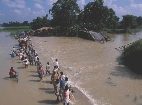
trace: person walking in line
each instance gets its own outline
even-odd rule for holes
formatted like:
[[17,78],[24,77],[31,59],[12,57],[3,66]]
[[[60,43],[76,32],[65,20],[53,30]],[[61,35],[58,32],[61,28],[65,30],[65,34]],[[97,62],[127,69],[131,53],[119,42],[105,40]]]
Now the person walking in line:
[[54,71],[58,72],[58,70],[57,66],[54,66],[53,71],[54,73]]
[[40,83],[43,79],[44,75],[44,70],[42,66],[39,71],[39,73]]
[[17,48],[13,47],[12,51],[16,54],[16,49]]
[[30,65],[33,65],[34,58],[32,54],[29,54],[29,59]]
[[57,70],[61,70],[59,68],[59,64],[58,59],[55,59],[55,66],[59,69]]
[[50,74],[50,66],[49,62],[47,62],[46,69],[46,76],[48,72],[49,76]]
[[39,61],[39,59],[37,55],[36,55],[34,60],[35,62],[35,67]]
[[25,68],[28,67],[29,62],[26,56],[25,59],[23,61],[25,65]]
[[37,65],[37,72],[39,75],[39,71],[41,67],[41,62],[38,62]]
[[68,80],[68,77],[65,77],[65,87],[67,85],[70,91],[74,91],[73,90],[71,86],[71,84]]
[[67,105],[65,104],[69,105],[70,99],[70,92],[68,86],[66,85],[64,90],[63,93],[63,105]]
[[55,89],[55,83],[56,79],[60,78],[59,77],[59,73],[58,75],[57,71],[53,71],[53,73],[51,77],[51,80],[54,87]]
[[60,72],[59,80],[61,81],[61,80],[65,79],[66,76],[65,76],[63,72]]
[[59,96],[61,99],[62,100],[60,89],[60,83],[59,79],[56,79],[55,84],[54,90],[55,94],[57,97],[57,102],[59,102]]
[[13,50],[10,55],[11,55],[12,58],[16,57],[15,56],[15,54]]

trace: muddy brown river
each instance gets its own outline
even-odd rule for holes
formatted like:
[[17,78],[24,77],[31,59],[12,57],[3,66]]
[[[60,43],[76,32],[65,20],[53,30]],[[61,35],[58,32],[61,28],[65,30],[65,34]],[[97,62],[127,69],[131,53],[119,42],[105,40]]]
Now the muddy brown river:
[[[135,35],[124,35],[120,34],[110,36],[115,40],[102,44],[101,43],[87,40],[76,37],[32,37],[32,42],[34,45],[34,47],[38,53],[42,63],[45,67],[46,62],[49,61],[52,69],[56,57],[59,61],[61,71],[65,72],[72,84],[72,86],[78,88],[89,100],[90,104],[97,105],[142,105],[142,76],[133,73],[126,67],[122,65],[119,65],[118,60],[121,53],[117,50],[115,48],[128,44],[137,40],[142,37],[142,32],[140,32]],[[53,102],[56,98],[54,95],[53,90],[51,84],[49,84],[50,80],[50,76],[46,76],[44,79],[44,82],[40,82],[36,72],[36,66],[31,66],[25,69],[23,63],[16,56],[13,60],[9,55],[13,46],[18,47],[18,41],[8,35],[10,34],[5,32],[0,32],[0,76],[0,105],[57,105]],[[13,66],[19,73],[19,81],[17,84],[14,79],[10,79],[8,73],[11,66]],[[77,99],[71,104],[78,105],[86,105],[82,103],[85,100],[77,100],[80,98],[75,98]]]

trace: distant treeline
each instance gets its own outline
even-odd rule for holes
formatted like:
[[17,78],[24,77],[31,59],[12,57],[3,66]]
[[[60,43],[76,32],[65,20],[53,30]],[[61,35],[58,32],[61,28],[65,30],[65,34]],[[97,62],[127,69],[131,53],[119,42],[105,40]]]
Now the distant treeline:
[[142,17],[140,16],[136,16],[127,14],[122,16],[122,20],[120,22],[119,17],[116,16],[115,12],[112,8],[108,8],[108,7],[103,5],[105,1],[101,0],[95,0],[92,2],[90,2],[83,7],[85,8],[81,10],[78,5],[77,2],[77,0],[57,0],[57,2],[53,4],[53,7],[49,10],[49,14],[51,14],[53,18],[49,20],[48,17],[48,12],[46,16],[38,17],[35,19],[33,19],[31,23],[28,23],[28,21],[24,21],[23,23],[15,22],[3,23],[2,26],[15,26],[30,25],[33,30],[40,29],[38,28],[45,27],[49,27],[47,26],[53,27],[54,31],[55,32],[67,35],[77,35],[79,31],[80,30],[86,28],[86,29],[95,31],[100,32],[104,31],[113,32],[117,32],[119,28],[120,33],[121,32],[127,32],[132,29],[134,30],[142,27]]
[[1,24],[2,27],[6,27],[17,26],[30,26],[30,23],[27,21],[22,22],[24,23],[16,22],[18,21],[14,22],[10,21],[9,23],[5,23]]

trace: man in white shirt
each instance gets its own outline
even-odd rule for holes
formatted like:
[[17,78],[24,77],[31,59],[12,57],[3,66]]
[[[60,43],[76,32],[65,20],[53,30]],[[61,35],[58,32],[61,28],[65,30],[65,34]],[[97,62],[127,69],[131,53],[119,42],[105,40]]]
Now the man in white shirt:
[[50,66],[49,62],[47,62],[46,69],[46,75],[48,73],[50,76]]
[[55,66],[57,66],[58,70],[60,70],[59,67],[58,59],[55,59]]
[[35,59],[35,67],[39,61],[38,59],[39,59],[37,55],[36,54],[34,61]]

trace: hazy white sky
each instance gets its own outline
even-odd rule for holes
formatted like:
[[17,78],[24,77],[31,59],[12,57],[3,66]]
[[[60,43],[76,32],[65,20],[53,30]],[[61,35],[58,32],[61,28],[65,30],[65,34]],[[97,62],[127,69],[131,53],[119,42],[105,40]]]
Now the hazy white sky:
[[[0,0],[0,23],[6,22],[7,24],[10,21],[17,21],[19,22],[28,21],[30,22],[38,16],[46,16],[44,15],[48,14],[48,10],[52,8],[52,4],[56,2],[58,0]],[[142,16],[142,0],[104,0],[104,5],[110,7],[108,8],[113,8],[113,9],[118,17],[122,18],[122,15],[131,14],[137,16]],[[93,0],[77,0],[78,5],[82,8],[89,2],[95,1]],[[51,16],[48,17],[51,18]]]

